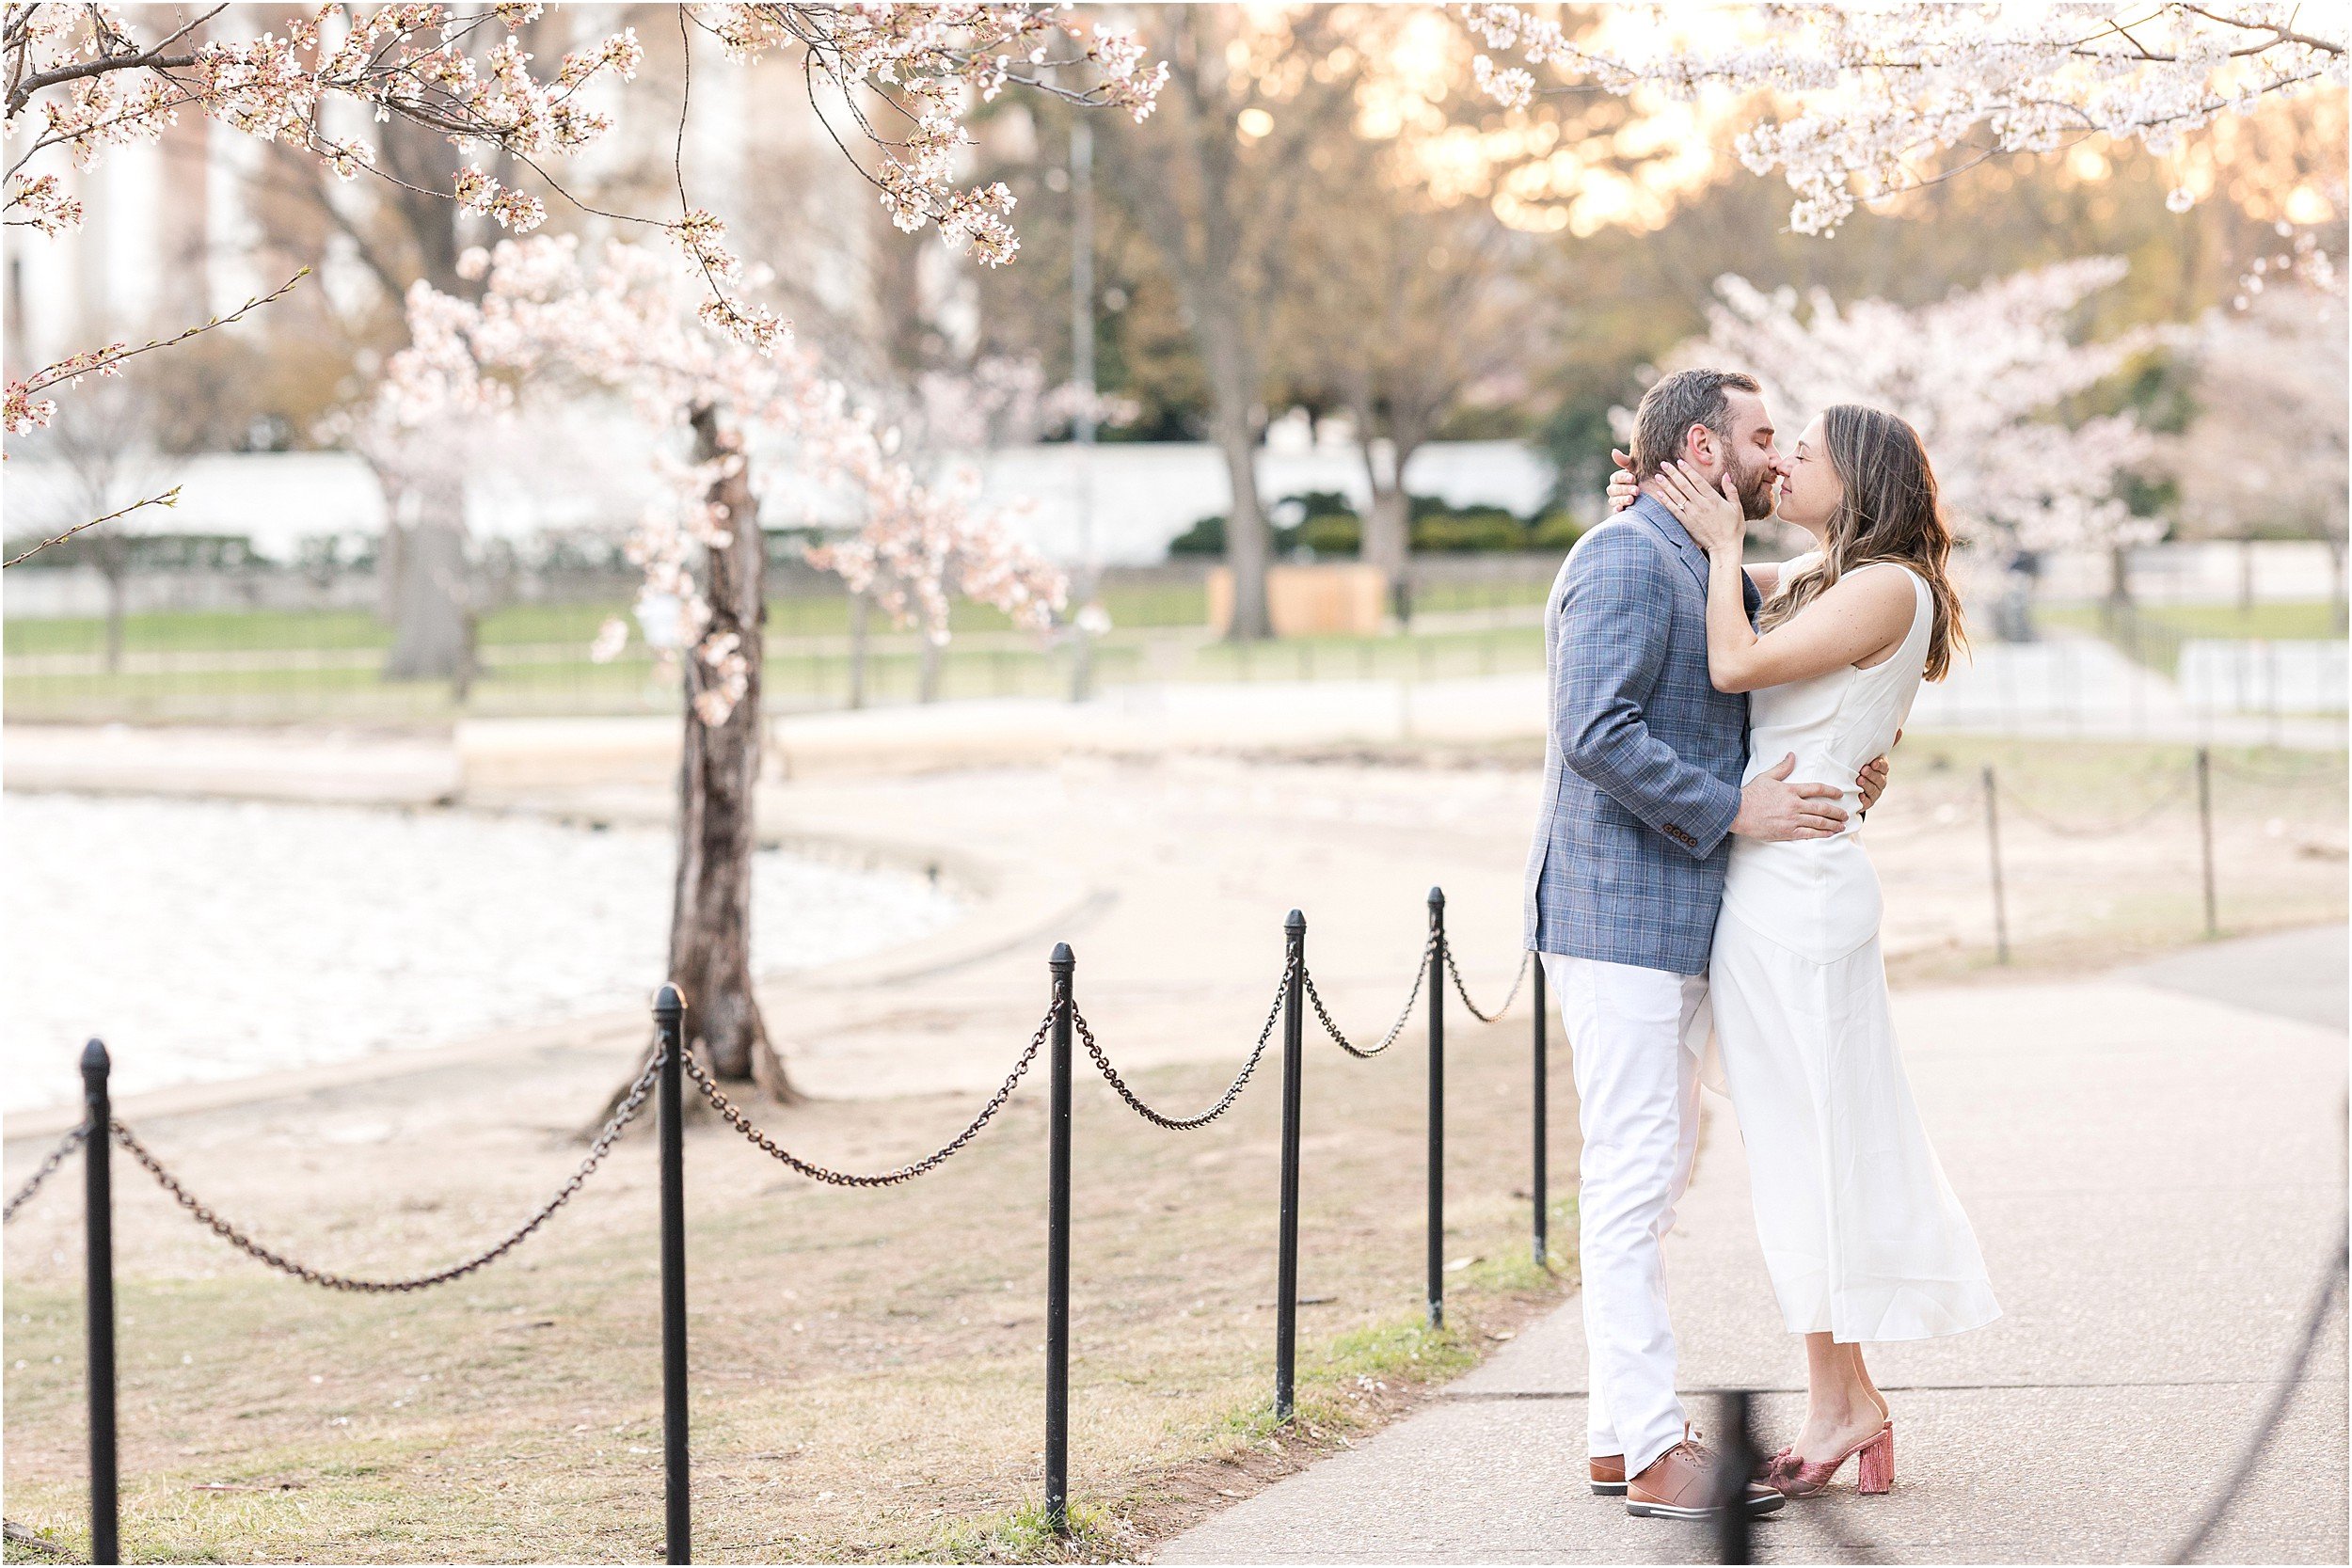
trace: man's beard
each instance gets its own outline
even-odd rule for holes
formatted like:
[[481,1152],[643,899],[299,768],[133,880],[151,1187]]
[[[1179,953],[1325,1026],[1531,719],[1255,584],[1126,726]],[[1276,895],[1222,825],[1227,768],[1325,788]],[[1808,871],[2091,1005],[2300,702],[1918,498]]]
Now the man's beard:
[[1772,515],[1774,509],[1774,488],[1775,475],[1771,466],[1759,464],[1753,469],[1743,468],[1735,456],[1731,459],[1730,473],[1747,522],[1758,521]]

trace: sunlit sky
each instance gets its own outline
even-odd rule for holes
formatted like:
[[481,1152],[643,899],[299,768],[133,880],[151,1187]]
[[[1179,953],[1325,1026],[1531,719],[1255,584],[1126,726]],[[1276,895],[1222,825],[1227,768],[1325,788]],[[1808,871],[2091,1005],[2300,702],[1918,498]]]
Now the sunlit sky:
[[[1359,131],[1380,139],[1396,138],[1436,198],[1444,202],[1488,200],[1500,220],[1523,231],[1586,236],[1612,226],[1642,232],[1664,226],[1681,200],[1710,183],[1734,156],[1733,140],[1756,112],[1748,96],[1727,91],[1710,93],[1693,104],[1645,90],[1623,102],[1633,115],[1614,129],[1597,133],[1574,125],[1581,99],[1554,99],[1541,110],[1484,128],[1449,123],[1441,106],[1453,93],[1472,92],[1469,63],[1478,48],[1452,18],[1419,8],[1396,21],[1380,76],[1363,94]],[[2312,225],[2338,215],[2344,202],[2342,167],[2314,176],[2304,154],[2313,146],[2341,147],[2345,137],[2345,98],[2341,92],[2318,92],[2249,117],[2226,116],[2166,160],[2176,182],[2201,198],[2220,192],[2256,216]],[[1608,8],[1582,41],[1597,52],[1629,57],[1654,54],[1702,27],[1720,33],[1730,11],[1753,28],[1760,13],[1746,7],[1692,7],[1674,14],[1663,41],[1648,8]],[[2112,173],[2111,149],[2096,138],[2068,151],[2068,171],[2081,181],[2100,181]]]

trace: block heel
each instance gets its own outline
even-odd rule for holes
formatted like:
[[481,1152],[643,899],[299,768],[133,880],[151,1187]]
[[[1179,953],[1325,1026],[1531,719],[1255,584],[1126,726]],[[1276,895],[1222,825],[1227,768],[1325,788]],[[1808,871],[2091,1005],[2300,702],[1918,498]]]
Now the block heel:
[[1858,1452],[1858,1489],[1862,1495],[1881,1495],[1890,1491],[1894,1481],[1894,1435],[1891,1421],[1878,1435],[1864,1446]]

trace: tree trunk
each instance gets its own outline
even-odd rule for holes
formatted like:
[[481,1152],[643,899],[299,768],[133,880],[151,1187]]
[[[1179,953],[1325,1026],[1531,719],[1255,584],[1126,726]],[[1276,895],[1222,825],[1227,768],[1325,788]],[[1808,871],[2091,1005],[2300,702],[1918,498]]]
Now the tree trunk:
[[[717,480],[709,499],[724,509],[730,542],[707,552],[705,594],[712,614],[704,637],[735,636],[747,664],[747,684],[723,723],[707,723],[694,705],[696,698],[719,686],[723,677],[691,646],[684,651],[684,728],[679,786],[678,847],[668,976],[686,997],[689,1044],[718,1080],[755,1083],[778,1101],[792,1097],[783,1066],[765,1032],[753,985],[750,961],[751,877],[755,842],[755,796],[759,768],[765,548],[746,466]],[[711,462],[736,449],[736,437],[720,431],[716,410],[705,405],[692,415],[698,462]]]
[[388,486],[386,490],[387,516],[375,564],[376,577],[375,613],[378,623],[388,626],[398,626],[401,579],[407,538],[407,529],[401,519],[398,493]]
[[2128,549],[2120,544],[2109,548],[2109,581],[2107,594],[2108,602],[2118,606],[2129,605],[2132,601],[2130,589]]
[[921,639],[917,698],[919,704],[932,704],[938,700],[943,672],[943,646],[927,634]]
[[475,673],[475,620],[467,594],[468,571],[462,481],[453,474],[430,477],[411,490],[418,505],[399,550],[395,638],[383,673],[388,679],[450,679],[462,701]]
[[1410,508],[1402,472],[1408,454],[1393,438],[1374,436],[1375,409],[1364,399],[1354,409],[1371,498],[1362,531],[1361,558],[1381,572],[1384,593],[1401,628],[1409,624],[1410,609],[1406,575],[1410,553]]
[[866,594],[853,592],[850,595],[849,619],[849,660],[847,706],[853,711],[866,706],[870,635],[870,603]]
[[1401,627],[1410,622],[1406,575],[1410,551],[1409,499],[1400,483],[1374,488],[1370,509],[1364,522],[1363,558],[1380,570],[1387,597]]
[[1266,573],[1271,554],[1270,531],[1261,505],[1254,467],[1259,388],[1252,357],[1242,340],[1246,329],[1230,300],[1209,297],[1197,306],[1196,342],[1202,351],[1211,403],[1211,435],[1227,467],[1231,495],[1226,533],[1226,562],[1233,579],[1233,615],[1227,635],[1232,641],[1264,640],[1272,635],[1267,601]]
[[104,671],[109,675],[118,673],[120,667],[127,604],[128,548],[125,541],[118,534],[101,530],[103,536],[99,543],[98,557],[106,590],[106,603],[104,635]]
[[1232,497],[1227,524],[1226,561],[1233,580],[1233,615],[1226,636],[1235,641],[1264,640],[1272,636],[1266,581],[1271,551],[1270,534],[1257,497],[1254,468],[1255,439],[1247,420],[1232,421],[1220,411],[1215,422],[1216,443],[1227,466]]

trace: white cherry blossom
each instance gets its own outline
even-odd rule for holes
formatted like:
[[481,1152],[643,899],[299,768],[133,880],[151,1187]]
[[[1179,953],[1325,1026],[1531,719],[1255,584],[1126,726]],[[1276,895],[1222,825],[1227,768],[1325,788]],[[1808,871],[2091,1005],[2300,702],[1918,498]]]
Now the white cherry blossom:
[[2030,548],[2108,547],[2153,539],[2157,525],[2133,516],[2116,492],[2119,474],[2152,463],[2153,438],[2128,411],[2067,421],[2058,411],[2109,378],[2158,341],[2147,330],[2084,343],[2067,329],[2083,299],[2122,278],[2126,264],[2115,258],[2087,258],[2020,273],[1914,309],[1873,298],[1840,306],[1822,292],[1763,291],[1735,275],[1719,278],[1706,335],[1676,352],[1669,368],[1703,363],[1747,371],[1763,380],[1775,416],[1791,433],[1829,404],[1853,402],[1883,407],[1912,422],[1929,451],[1955,532],[1963,542]]
[[[1651,6],[1648,28],[1615,27],[1613,37],[1640,32],[1647,47],[1615,54],[1586,46],[1558,22],[1514,4],[1472,4],[1458,8],[1468,27],[1488,49],[1524,63],[1474,62],[1478,83],[1497,103],[1524,109],[1546,89],[1531,67],[1622,95],[1647,88],[1686,103],[1713,88],[1764,94],[1767,119],[1739,140],[1740,159],[1757,174],[1780,169],[1796,194],[1790,223],[1803,233],[1831,232],[1854,208],[1941,177],[1950,153],[1974,161],[2005,153],[2047,151],[2094,135],[2136,141],[2161,154],[2216,118],[2347,82],[2347,7],[2282,3],[2058,3],[1786,4],[1711,9],[1705,28],[1688,25],[1701,8]],[[2176,207],[2194,201],[2185,188],[2173,194]]]
[[[726,516],[708,499],[714,483],[753,453],[755,482],[770,458],[788,452],[797,477],[851,501],[864,522],[852,535],[812,551],[810,558],[938,642],[946,641],[949,597],[958,594],[1004,610],[1020,626],[1043,631],[1067,600],[1064,575],[1016,539],[1003,514],[978,506],[977,478],[961,473],[934,485],[894,453],[890,433],[788,335],[758,350],[702,325],[695,272],[661,251],[616,241],[591,247],[571,237],[532,236],[467,257],[467,270],[485,282],[478,304],[415,284],[407,300],[412,343],[388,363],[379,417],[399,428],[509,411],[519,396],[617,394],[662,441],[655,450],[665,498],[641,519],[625,548],[644,574],[640,607],[678,604],[683,641],[715,678],[696,695],[696,712],[707,723],[723,724],[743,690],[746,657],[730,634],[705,634],[711,613],[692,571],[697,546],[724,546],[736,527],[758,523]],[[686,456],[685,430],[695,409],[719,409],[735,448],[713,463]],[[627,642],[628,624],[616,620],[600,630],[594,652],[609,659]]]

